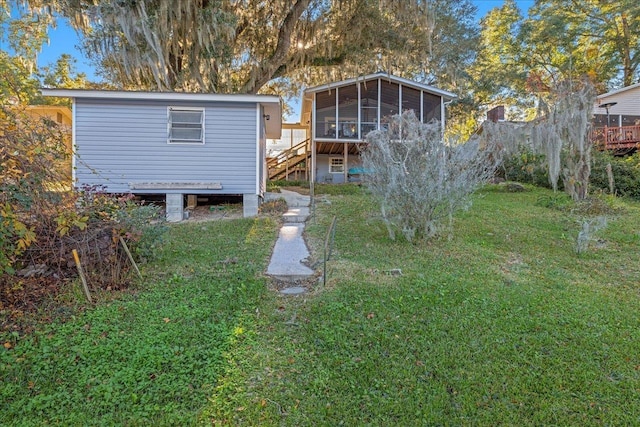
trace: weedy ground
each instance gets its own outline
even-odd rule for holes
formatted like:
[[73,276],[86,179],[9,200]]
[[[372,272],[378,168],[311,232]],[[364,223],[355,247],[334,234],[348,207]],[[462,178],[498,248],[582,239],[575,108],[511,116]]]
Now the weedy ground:
[[270,290],[268,280],[263,275],[279,225],[272,219],[236,220],[172,226],[158,259],[144,268],[145,279],[136,294],[87,310],[25,338],[16,338],[0,354],[0,424],[247,425],[635,425],[640,419],[640,204],[610,199],[611,209],[587,214],[609,214],[608,226],[592,236],[592,243],[584,253],[575,253],[576,238],[586,210],[573,208],[570,201],[540,188],[512,194],[494,185],[476,194],[472,208],[456,216],[452,235],[426,242],[390,241],[375,204],[362,188],[340,189],[319,199],[307,229],[307,239],[317,257],[333,215],[338,217],[333,256],[328,265],[327,283],[300,297],[283,297]]

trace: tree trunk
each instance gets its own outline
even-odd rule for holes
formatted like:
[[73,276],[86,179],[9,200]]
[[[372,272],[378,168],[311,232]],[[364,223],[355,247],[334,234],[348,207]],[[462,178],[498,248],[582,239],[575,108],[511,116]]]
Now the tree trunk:
[[623,80],[624,86],[630,86],[633,82],[633,77],[634,71],[631,63],[630,40],[631,35],[630,34],[628,21],[626,15],[623,14],[621,18],[623,38],[620,48],[623,61]]
[[246,81],[241,90],[242,93],[255,93],[263,86],[272,79],[274,74],[287,60],[291,43],[291,37],[294,30],[295,26],[303,12],[307,9],[311,0],[297,0],[285,18],[278,34],[278,39],[276,47],[270,58],[259,66],[253,69],[247,82]]

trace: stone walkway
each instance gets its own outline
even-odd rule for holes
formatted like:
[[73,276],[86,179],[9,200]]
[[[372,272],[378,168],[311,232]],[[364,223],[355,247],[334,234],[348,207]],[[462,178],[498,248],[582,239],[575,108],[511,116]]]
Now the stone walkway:
[[[273,250],[272,256],[267,270],[267,274],[281,281],[294,282],[308,278],[314,275],[314,271],[303,263],[310,255],[309,251],[303,238],[305,222],[309,215],[310,197],[286,190],[281,190],[281,193],[271,193],[267,194],[266,200],[282,198],[286,200],[289,209],[283,216],[284,222]],[[304,288],[291,287],[280,291],[286,294],[304,293]]]

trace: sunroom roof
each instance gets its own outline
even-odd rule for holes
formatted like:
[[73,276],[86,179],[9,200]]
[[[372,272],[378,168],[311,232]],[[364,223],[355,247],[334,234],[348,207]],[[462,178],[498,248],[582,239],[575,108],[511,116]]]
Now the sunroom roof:
[[414,81],[389,74],[384,72],[376,73],[340,81],[329,83],[305,89],[305,93],[307,94],[320,92],[331,89],[350,85],[357,82],[363,82],[378,79],[380,78],[417,89],[429,92],[433,94],[441,96],[446,100],[452,100],[458,97],[453,93]]

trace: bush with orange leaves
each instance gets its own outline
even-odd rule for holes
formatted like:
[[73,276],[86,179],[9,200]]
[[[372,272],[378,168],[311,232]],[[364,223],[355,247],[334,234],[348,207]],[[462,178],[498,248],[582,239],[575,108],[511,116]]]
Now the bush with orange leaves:
[[130,195],[116,197],[96,189],[75,190],[68,173],[71,161],[66,142],[67,130],[51,120],[30,116],[21,107],[0,105],[0,236],[0,291],[1,295],[12,282],[14,287],[23,278],[35,274],[62,279],[75,276],[75,267],[70,256],[72,249],[77,249],[83,256],[84,263],[95,266],[102,275],[97,281],[106,286],[124,283],[121,273],[127,269],[126,263],[115,261],[118,274],[108,271],[103,263],[113,263],[119,249],[119,236],[127,237],[133,253],[148,257],[163,228],[159,208],[152,206],[139,206]]

